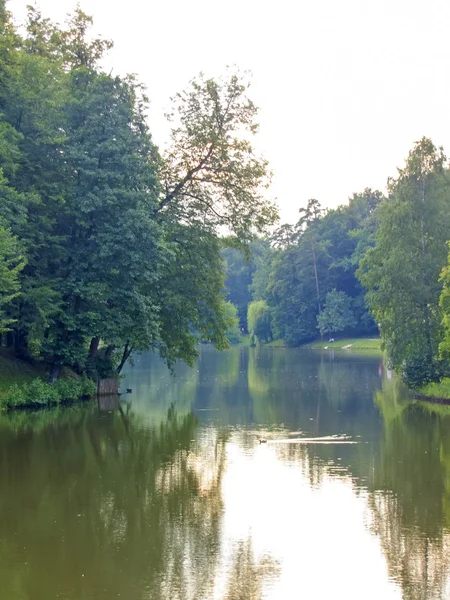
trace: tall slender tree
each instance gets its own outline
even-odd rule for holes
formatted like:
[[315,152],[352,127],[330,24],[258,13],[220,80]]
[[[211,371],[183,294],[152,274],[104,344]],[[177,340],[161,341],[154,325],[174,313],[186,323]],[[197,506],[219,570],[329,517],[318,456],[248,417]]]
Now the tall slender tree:
[[368,250],[362,261],[358,274],[364,286],[369,290],[367,296],[369,304],[382,329],[383,339],[393,365],[402,370],[409,383],[418,384],[439,378],[441,366],[437,360],[441,331],[441,311],[439,305],[439,298],[442,288],[439,275],[446,261],[446,244],[450,223],[450,193],[448,173],[444,168],[445,157],[441,149],[437,149],[428,138],[424,138],[415,144],[407,159],[405,168],[399,170],[397,179],[390,181],[390,201],[382,205],[380,211],[380,225],[376,235],[376,247]]

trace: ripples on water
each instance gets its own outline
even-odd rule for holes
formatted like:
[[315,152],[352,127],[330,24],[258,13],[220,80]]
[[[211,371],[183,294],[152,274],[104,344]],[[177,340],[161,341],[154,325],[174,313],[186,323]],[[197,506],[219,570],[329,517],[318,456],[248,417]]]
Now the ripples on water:
[[386,599],[429,600],[449,598],[450,448],[447,433],[450,423],[449,408],[412,402],[396,380],[384,369],[380,356],[273,349],[262,350],[234,349],[224,354],[205,348],[195,368],[179,367],[174,378],[154,355],[141,356],[129,370],[121,387],[134,389],[120,403],[107,401],[36,413],[0,415],[0,600],[79,600],[140,599],[195,600]]

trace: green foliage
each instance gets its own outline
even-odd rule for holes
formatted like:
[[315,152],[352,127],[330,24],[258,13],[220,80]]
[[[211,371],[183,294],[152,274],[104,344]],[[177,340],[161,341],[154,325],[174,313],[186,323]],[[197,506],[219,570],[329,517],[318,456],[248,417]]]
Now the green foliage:
[[7,317],[5,311],[5,306],[13,300],[18,295],[20,287],[19,276],[25,265],[23,258],[20,254],[20,249],[16,238],[12,236],[10,230],[4,227],[0,222],[0,334],[4,333],[9,330],[12,320]]
[[227,299],[235,305],[238,312],[239,324],[244,330],[248,331],[247,316],[248,305],[252,299],[252,295],[249,288],[251,284],[254,267],[252,261],[248,261],[242,251],[235,248],[228,247],[222,251],[222,255],[225,261],[226,275],[225,286],[227,293]]
[[376,235],[376,246],[369,249],[361,260],[358,276],[368,290],[367,299],[374,316],[381,326],[384,343],[393,367],[402,372],[406,381],[415,386],[439,379],[446,367],[438,360],[438,349],[442,334],[441,326],[442,312],[439,302],[443,284],[438,277],[446,263],[446,242],[450,225],[450,193],[448,171],[444,170],[444,155],[425,137],[415,145],[397,179],[390,182],[390,201],[381,206],[378,214],[379,226]]
[[429,360],[422,355],[412,356],[407,355],[404,360],[401,367],[401,374],[403,379],[411,388],[416,389],[427,383],[440,381],[439,380],[444,376],[445,370],[444,364],[436,358]]
[[439,300],[439,304],[442,310],[442,326],[443,328],[442,339],[439,346],[439,350],[440,356],[447,360],[450,358],[450,253],[446,264],[443,268],[440,277],[440,279],[443,285],[441,294]]
[[321,334],[334,333],[342,332],[347,329],[355,328],[356,322],[352,308],[352,303],[351,298],[344,293],[333,290],[327,294],[323,311],[317,315],[318,328]]
[[[450,378],[443,378],[439,383],[433,382],[426,385],[420,388],[419,391],[422,395],[433,397],[450,399]],[[446,413],[450,410],[449,406],[445,406]]]
[[224,273],[219,236],[226,225],[235,247],[245,247],[257,231],[263,231],[276,217],[275,206],[261,195],[270,178],[266,161],[256,156],[249,140],[257,130],[256,109],[247,96],[248,86],[243,77],[234,74],[220,81],[200,77],[174,99],[172,146],[162,157],[153,143],[146,123],[147,99],[142,87],[133,77],[115,77],[102,71],[98,63],[113,43],[90,36],[91,18],[77,7],[64,29],[46,18],[35,7],[29,7],[24,37],[17,34],[8,12],[2,4],[0,48],[0,200],[0,260],[0,333],[9,328],[7,342],[17,356],[41,358],[52,365],[55,378],[64,364],[97,378],[119,372],[133,351],[156,350],[171,363],[181,358],[192,365],[200,341],[210,341],[220,348],[228,347],[228,335],[235,335],[235,318],[223,298]]
[[249,329],[251,334],[251,345],[255,345],[259,342],[265,343],[271,341],[272,337],[271,318],[270,310],[268,305],[263,299],[258,301],[254,301],[249,304],[248,311],[248,317],[247,317]]
[[257,238],[249,244],[250,257],[241,250],[233,247],[227,247],[221,252],[225,261],[226,275],[225,286],[227,294],[227,299],[235,305],[238,311],[240,327],[248,332],[247,316],[248,306],[251,301],[265,299],[269,280],[272,263],[275,253],[267,239]]
[[238,313],[236,307],[230,302],[228,300],[225,304],[225,312],[227,316],[230,320],[230,325],[226,332],[226,336],[230,344],[236,344],[240,342],[242,337],[241,332],[239,328],[239,322]]
[[38,378],[34,378],[30,383],[21,385],[13,384],[6,394],[1,399],[0,406],[8,409],[24,407],[34,407],[54,405],[66,401],[79,399],[85,397],[89,397],[95,394],[96,388],[95,382],[87,378],[67,379],[60,379],[54,384],[47,383]]
[[364,290],[355,275],[361,253],[373,243],[372,239],[376,225],[375,215],[377,206],[385,200],[379,192],[365,190],[363,194],[353,195],[348,205],[324,212],[316,200],[310,200],[306,208],[300,210],[300,218],[295,226],[282,226],[272,240],[281,249],[273,256],[267,290],[267,300],[272,309],[274,336],[283,338],[289,346],[298,346],[317,337],[317,318],[325,304],[327,294],[334,289],[347,295],[351,299],[355,322],[355,334],[364,335],[376,333],[376,325],[369,313],[364,300]]
[[243,75],[228,73],[226,77],[217,80],[205,78],[202,74],[190,83],[189,88],[173,97],[173,106],[169,118],[173,123],[170,148],[163,156],[161,173],[163,192],[159,208],[168,209],[179,220],[187,223],[202,222],[217,231],[219,227],[225,227],[238,238],[240,244],[251,241],[255,231],[262,232],[277,219],[278,214],[275,205],[265,198],[262,191],[269,184],[270,178],[267,162],[256,155],[250,141],[259,128],[256,119],[257,109],[247,95],[249,84]]

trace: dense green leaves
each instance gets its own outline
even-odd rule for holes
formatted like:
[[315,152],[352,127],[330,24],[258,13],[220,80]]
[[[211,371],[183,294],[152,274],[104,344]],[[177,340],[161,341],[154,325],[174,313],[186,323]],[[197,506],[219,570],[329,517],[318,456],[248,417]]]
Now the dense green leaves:
[[256,109],[247,96],[247,84],[235,74],[221,81],[198,79],[175,98],[172,146],[162,157],[153,143],[145,119],[147,100],[141,86],[131,77],[113,77],[101,71],[99,62],[112,43],[89,35],[92,19],[77,7],[64,29],[44,18],[36,8],[30,7],[24,37],[18,35],[2,2],[0,6],[0,207],[0,255],[4,262],[0,274],[0,318],[2,331],[11,326],[6,342],[21,356],[42,358],[53,365],[53,379],[65,364],[97,378],[118,372],[133,351],[155,348],[170,363],[180,358],[192,364],[199,341],[208,341],[224,349],[237,328],[233,306],[225,304],[221,234],[225,226],[233,237],[230,243],[242,246],[274,220],[277,210],[261,194],[270,177],[265,160],[256,157],[249,139],[256,131]]
[[0,220],[0,334],[4,333],[9,330],[12,324],[12,320],[7,316],[6,309],[8,304],[18,295],[20,288],[19,276],[26,263],[20,253],[20,248],[16,238],[12,236],[10,230],[5,227]]
[[248,325],[253,344],[259,342],[263,343],[268,342],[272,339],[272,334],[271,315],[269,307],[266,301],[262,300],[250,302],[248,309]]
[[[349,205],[327,211],[323,210],[317,200],[310,200],[305,208],[300,210],[300,218],[295,225],[282,225],[273,235],[271,239],[258,239],[250,244],[251,256],[249,260],[236,249],[226,249],[223,254],[227,263],[227,274],[226,285],[229,299],[238,307],[241,323],[247,324],[243,317],[244,311],[256,301],[264,299],[269,307],[270,321],[266,320],[266,332],[270,331],[270,335],[263,335],[260,339],[281,338],[290,346],[297,346],[317,337],[318,319],[323,312],[328,296],[334,290],[338,298],[345,298],[352,315],[343,314],[341,308],[339,317],[330,315],[331,305],[322,319],[323,331],[335,332],[350,329],[352,334],[377,335],[377,326],[369,312],[364,299],[365,290],[357,279],[355,273],[361,258],[367,249],[375,244],[375,233],[377,226],[376,208],[386,200],[381,193],[367,189],[361,194],[355,194],[350,200]],[[248,325],[249,332],[255,328]]]
[[[407,380],[418,384],[437,379],[441,376],[443,366],[437,361],[441,330],[442,315],[438,300],[443,286],[438,276],[446,263],[448,233],[450,226],[450,189],[448,185],[448,173],[444,168],[444,157],[441,151],[436,149],[429,140],[425,138],[418,142],[410,153],[405,168],[399,171],[399,177],[390,183],[391,200],[381,207],[375,248],[369,250],[363,258],[358,273],[361,281],[369,291],[367,297],[371,308],[382,329],[384,342],[394,367],[403,371]],[[421,374],[417,373],[417,364],[421,364]]]
[[324,309],[319,314],[317,318],[318,328],[321,334],[334,334],[345,330],[354,328],[356,323],[352,307],[351,298],[344,293],[333,290],[327,294]]

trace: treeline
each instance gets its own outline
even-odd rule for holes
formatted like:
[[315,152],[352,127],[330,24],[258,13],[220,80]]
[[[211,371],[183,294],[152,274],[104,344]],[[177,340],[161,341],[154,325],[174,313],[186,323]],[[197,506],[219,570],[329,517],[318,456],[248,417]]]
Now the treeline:
[[200,77],[173,99],[171,145],[161,153],[152,141],[146,118],[146,92],[133,76],[119,77],[102,71],[101,58],[112,45],[111,41],[90,38],[91,19],[77,8],[64,28],[52,22],[30,6],[25,29],[19,33],[4,1],[0,0],[0,332],[3,344],[22,358],[46,360],[52,367],[53,381],[64,365],[94,377],[118,373],[132,352],[154,348],[170,362],[180,358],[192,364],[199,340],[207,340],[222,348],[228,346],[227,332],[237,324],[232,308],[224,299],[223,239],[218,235],[228,231],[227,244],[241,246],[276,220],[276,208],[259,193],[269,180],[266,162],[254,155],[250,139],[257,129],[255,105],[247,98],[247,82],[233,73],[220,81]]
[[263,343],[281,337],[288,345],[297,346],[321,335],[332,336],[338,332],[361,335],[374,335],[380,330],[389,361],[411,386],[418,386],[450,376],[450,267],[447,263],[450,237],[450,171],[442,149],[437,149],[429,139],[424,138],[415,144],[407,159],[405,167],[398,170],[397,177],[388,180],[388,196],[368,189],[350,198],[349,204],[333,210],[323,211],[316,200],[310,200],[306,208],[300,210],[300,218],[297,225],[282,225],[270,239],[258,242],[250,263],[246,263],[243,255],[232,249],[224,251],[228,271],[227,284],[229,297],[238,307],[241,326]]
[[233,249],[226,249],[223,253],[227,263],[227,280],[228,298],[237,306],[241,327],[248,331],[262,343],[281,337],[289,346],[297,346],[314,339],[320,335],[331,336],[343,331],[360,335],[377,335],[377,326],[366,305],[364,297],[366,292],[356,275],[360,258],[373,242],[377,225],[377,207],[386,200],[381,193],[367,189],[364,193],[354,195],[347,206],[342,206],[334,210],[324,211],[317,200],[310,200],[306,208],[300,210],[300,218],[295,225],[282,225],[270,239],[256,241],[251,244],[252,256],[248,264],[243,254]]

